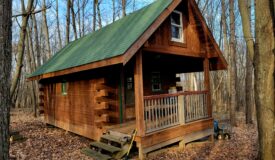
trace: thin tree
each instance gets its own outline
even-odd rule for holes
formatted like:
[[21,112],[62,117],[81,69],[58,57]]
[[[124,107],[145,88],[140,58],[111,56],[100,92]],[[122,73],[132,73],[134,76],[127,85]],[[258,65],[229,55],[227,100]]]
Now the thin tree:
[[23,65],[22,62],[23,62],[23,58],[25,47],[25,45],[26,29],[29,17],[30,14],[25,14],[31,12],[33,5],[33,1],[35,0],[30,0],[28,1],[27,10],[25,10],[24,4],[24,0],[21,0],[22,10],[22,23],[20,31],[20,36],[18,44],[18,47],[17,52],[18,50],[17,57],[17,62],[14,75],[13,76],[11,87],[11,97],[12,97],[14,93],[16,88],[21,74],[21,70]]
[[97,7],[96,5],[97,11],[98,21],[98,25],[101,30],[102,27],[102,23],[101,16],[100,5],[101,1],[97,1]]
[[72,22],[73,31],[74,31],[75,40],[79,38],[77,36],[76,21],[74,7],[74,0],[72,0],[71,3],[70,9],[71,8]]
[[126,0],[121,0],[122,8],[122,16],[125,17],[126,15]]
[[234,4],[234,0],[229,0],[229,4],[230,20],[230,48],[229,46],[230,52],[230,95],[230,113],[231,123],[234,125],[236,125],[236,117],[235,113],[237,106],[237,95],[236,88],[237,74],[236,59],[236,55],[235,40],[236,42],[235,33],[235,23]]
[[97,17],[96,12],[97,8],[98,0],[94,0],[93,3],[93,26],[92,30],[95,31],[96,29],[96,25]]
[[59,15],[59,2],[60,1],[56,0],[56,15],[57,27],[58,39],[59,43],[58,41],[59,47],[60,50],[62,47],[62,41],[60,28]]
[[11,27],[12,23],[11,19],[12,15],[12,1],[10,0],[2,0],[0,4],[0,9],[1,7],[0,14],[0,73],[1,71],[0,77],[1,81],[0,82],[0,159],[3,160],[8,160],[9,158],[9,123],[10,121],[9,116],[11,103],[10,94],[10,86],[11,76],[10,78],[11,71],[12,53],[12,49],[11,45],[12,41],[12,33],[11,35],[12,29]]
[[67,6],[66,21],[66,43],[67,45],[70,41],[70,12],[71,8],[70,10],[71,5],[71,1],[69,0],[67,2]]
[[48,26],[47,22],[46,9],[46,0],[43,0],[42,12],[43,26],[43,30],[44,36],[46,43],[46,57],[48,60],[51,56],[51,50],[49,36]]
[[238,2],[240,13],[241,14],[244,37],[246,42],[247,49],[246,64],[246,123],[252,123],[253,105],[254,107],[253,95],[251,91],[253,91],[254,90],[253,85],[253,65],[252,63],[254,55],[254,40],[252,34],[250,18],[251,15],[249,11],[250,11],[251,4],[251,0],[246,0],[248,1],[243,0],[239,0]]
[[255,26],[256,36],[254,64],[255,64],[255,97],[256,103],[259,141],[259,153],[260,159],[265,160],[275,160],[275,125],[275,94],[274,96],[275,88],[274,84],[275,66],[275,53],[275,37],[274,30],[275,26],[274,5],[271,0],[255,0],[255,6],[256,21]]
[[36,56],[37,60],[36,58],[37,63],[36,63],[37,65],[35,66],[41,66],[41,51],[39,39],[38,29],[37,25],[36,16],[35,14],[32,14],[31,18],[33,23],[32,22],[33,26],[34,37],[35,45]]

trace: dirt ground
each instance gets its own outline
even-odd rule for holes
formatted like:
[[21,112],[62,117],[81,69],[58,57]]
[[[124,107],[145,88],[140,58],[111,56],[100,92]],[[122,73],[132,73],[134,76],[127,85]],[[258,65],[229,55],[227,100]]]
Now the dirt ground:
[[[91,141],[88,139],[63,130],[61,129],[49,127],[43,123],[43,117],[33,118],[30,113],[16,112],[12,112],[11,121],[11,130],[20,132],[26,139],[25,141],[11,143],[10,154],[13,159],[24,160],[40,159],[59,160],[59,159],[66,160],[72,159],[82,160],[91,159],[80,152],[80,149],[88,146]],[[147,158],[151,160],[165,160],[169,159],[200,160],[250,160],[257,159],[257,149],[258,147],[256,127],[252,125],[243,125],[245,126],[233,128],[233,132],[230,140],[223,140],[221,141],[215,140],[214,144],[209,143],[189,144],[186,149],[180,149],[175,145],[150,153]],[[136,153],[131,159],[137,159]]]

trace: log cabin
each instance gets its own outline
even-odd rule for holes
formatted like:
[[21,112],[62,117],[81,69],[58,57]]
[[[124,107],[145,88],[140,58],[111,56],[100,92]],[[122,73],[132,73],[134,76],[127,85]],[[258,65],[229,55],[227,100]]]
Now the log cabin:
[[[28,78],[30,80],[38,80],[40,85],[40,105],[44,110],[46,123],[94,140],[99,140],[104,133],[118,132],[129,136],[134,128],[138,131],[135,140],[141,159],[146,153],[177,142],[184,144],[213,134],[213,123],[209,75],[211,71],[227,69],[227,64],[195,1],[196,0],[157,0],[151,4],[130,14],[123,18],[98,30],[70,43],[58,52]],[[201,87],[191,90],[180,85],[184,83],[185,86],[192,85],[185,81],[178,82],[180,76],[189,73],[201,73],[203,78],[200,82]]]

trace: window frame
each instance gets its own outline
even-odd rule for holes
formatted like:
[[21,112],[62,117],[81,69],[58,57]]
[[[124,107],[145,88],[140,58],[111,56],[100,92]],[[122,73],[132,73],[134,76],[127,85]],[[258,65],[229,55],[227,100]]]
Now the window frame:
[[[170,31],[171,39],[169,39],[173,42],[182,43],[184,43],[184,36],[183,21],[183,16],[182,12],[175,10],[172,12],[173,13],[179,14],[180,20],[180,25],[176,24],[172,22],[172,14],[171,14],[170,19]],[[173,36],[172,31],[172,27],[176,27],[180,29],[180,33],[178,34],[180,34],[180,38],[179,39],[174,37]]]
[[[153,71],[155,72],[151,72],[151,86],[152,92],[158,92],[162,91],[161,79],[161,75],[159,71]],[[158,74],[159,82],[154,82],[153,77],[154,74]],[[159,89],[155,89],[154,86],[154,85],[158,85],[159,87]]]
[[68,91],[68,85],[67,81],[62,81],[61,84],[61,91],[62,95],[67,95],[68,94],[67,89]]

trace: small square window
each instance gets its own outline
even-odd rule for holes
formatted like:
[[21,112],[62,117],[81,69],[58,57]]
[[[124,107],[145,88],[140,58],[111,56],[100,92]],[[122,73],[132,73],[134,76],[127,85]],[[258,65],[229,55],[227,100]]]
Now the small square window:
[[182,17],[182,13],[178,11],[173,11],[171,14],[171,40],[177,42],[181,42],[182,44],[183,40],[183,28]]
[[152,72],[151,80],[152,84],[152,91],[154,92],[161,91],[161,83],[160,72]]
[[64,81],[61,83],[61,87],[62,95],[67,95],[67,83],[68,82]]

